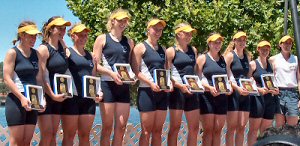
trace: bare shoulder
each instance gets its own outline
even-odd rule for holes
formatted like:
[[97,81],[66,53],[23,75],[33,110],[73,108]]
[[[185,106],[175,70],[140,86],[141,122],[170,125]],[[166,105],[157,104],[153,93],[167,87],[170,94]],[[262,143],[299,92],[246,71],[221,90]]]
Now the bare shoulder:
[[134,48],[134,52],[137,53],[144,53],[146,49],[143,43],[138,43]]

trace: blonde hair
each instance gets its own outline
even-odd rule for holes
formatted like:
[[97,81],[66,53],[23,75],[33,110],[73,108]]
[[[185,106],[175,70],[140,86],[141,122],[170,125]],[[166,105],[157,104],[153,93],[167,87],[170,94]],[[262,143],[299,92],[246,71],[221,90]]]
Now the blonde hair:
[[[229,53],[233,51],[235,47],[234,40],[231,40],[223,54],[223,56],[225,56]],[[251,54],[253,53],[249,52],[245,47],[243,50],[244,55],[245,53],[249,60],[250,59],[251,60],[253,55]],[[239,31],[237,32],[241,32],[243,31]]]
[[54,25],[52,26],[48,29],[47,30],[47,25],[53,21],[53,20],[57,18],[62,18],[59,16],[55,16],[51,17],[46,23],[45,22],[42,28],[42,43],[44,43],[48,42],[48,41],[50,34],[50,30],[52,30],[55,26]]
[[112,20],[115,19],[111,17],[113,16],[117,13],[124,12],[122,13],[127,13],[127,14],[130,18],[131,16],[128,10],[122,9],[123,8],[119,8],[117,9],[113,11],[112,11],[107,20],[107,22],[106,27],[109,32],[111,31],[112,27]]
[[[18,29],[25,26],[32,25],[36,25],[34,22],[30,21],[23,21],[19,24]],[[20,34],[24,33],[23,31],[22,33],[18,33],[17,36],[17,38],[12,41],[13,45],[15,45],[17,41],[20,41]]]
[[[178,29],[178,28],[190,25],[190,24],[186,22],[184,22],[177,24],[174,28],[174,30]],[[178,34],[175,34],[175,45],[178,45]],[[178,48],[177,47],[174,49],[178,51]]]

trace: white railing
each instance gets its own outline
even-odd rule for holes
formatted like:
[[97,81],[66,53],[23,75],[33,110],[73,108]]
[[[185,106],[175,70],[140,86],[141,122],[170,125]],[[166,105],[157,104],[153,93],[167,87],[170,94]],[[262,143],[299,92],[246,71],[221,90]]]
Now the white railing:
[[[138,143],[141,131],[141,127],[140,124],[134,126],[134,125],[129,123],[127,126],[124,138],[123,145],[126,146],[138,146]],[[100,145],[100,139],[101,129],[102,127],[99,123],[92,128],[90,138],[90,142],[92,146],[96,146]],[[178,146],[186,146],[187,144],[187,139],[188,129],[186,123],[187,122],[182,122],[180,130],[178,136]],[[9,141],[9,134],[8,129],[9,128],[0,126],[0,144],[1,146],[8,145]],[[162,137],[162,144],[163,146],[167,146],[167,142],[168,126],[170,126],[166,123],[163,128]],[[40,138],[40,133],[38,132],[33,134],[32,145],[38,145]],[[57,143],[61,143],[63,137],[61,128],[60,126],[58,131],[57,138]],[[202,141],[202,129],[200,125],[200,128],[197,139],[198,141],[198,145],[201,145]],[[225,142],[225,135],[224,135],[226,130],[223,129],[221,140],[223,146]],[[75,138],[74,143],[75,146],[78,146],[78,138]],[[35,131],[39,131],[37,127]]]

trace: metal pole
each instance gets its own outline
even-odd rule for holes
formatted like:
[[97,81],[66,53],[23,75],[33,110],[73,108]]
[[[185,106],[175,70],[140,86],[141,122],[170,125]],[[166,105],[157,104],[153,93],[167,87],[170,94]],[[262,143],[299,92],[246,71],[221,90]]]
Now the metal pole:
[[288,25],[288,8],[289,10],[288,4],[288,0],[285,0],[284,13],[284,35],[287,35]]
[[[294,26],[294,38],[296,46],[298,62],[299,62],[300,60],[300,34],[299,34],[300,32],[299,23],[300,25],[299,20],[298,12],[297,8],[297,4],[296,0],[290,0],[290,5],[292,13],[292,18]],[[298,67],[300,67],[300,64],[298,63]]]

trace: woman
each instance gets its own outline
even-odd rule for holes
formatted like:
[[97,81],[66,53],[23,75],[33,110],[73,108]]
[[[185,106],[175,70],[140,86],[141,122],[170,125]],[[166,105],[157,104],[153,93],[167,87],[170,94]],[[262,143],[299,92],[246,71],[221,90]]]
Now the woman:
[[167,23],[163,20],[154,18],[147,22],[147,40],[142,43],[140,43],[135,47],[133,51],[132,62],[133,71],[136,75],[140,82],[138,90],[137,104],[140,115],[141,125],[142,129],[140,138],[139,143],[140,146],[148,146],[150,143],[150,136],[152,133],[152,138],[151,145],[156,146],[161,145],[162,139],[161,141],[162,128],[165,121],[166,116],[167,112],[167,96],[166,92],[160,90],[159,86],[155,84],[152,75],[155,69],[165,69],[165,51],[158,43],[159,38],[162,36],[163,29],[164,29]]
[[[250,56],[246,49],[246,44],[247,36],[245,32],[239,31],[234,35],[232,40],[226,50],[224,54],[228,72],[229,72],[229,77],[232,82],[232,86],[235,92],[229,98],[228,103],[227,124],[226,145],[230,146],[239,145],[243,145],[244,141],[244,134],[245,128],[249,118],[250,108],[250,101],[249,94],[248,90],[244,88],[239,86],[239,79],[246,78],[249,72],[249,68]],[[235,136],[235,141],[233,140]]]
[[47,105],[45,112],[41,113],[39,116],[39,126],[41,134],[41,139],[39,144],[42,146],[47,145],[52,146],[56,145],[56,135],[60,121],[62,108],[62,102],[67,98],[62,94],[54,94],[53,86],[54,74],[57,73],[61,74],[65,74],[68,68],[68,63],[66,53],[66,47],[63,40],[64,34],[65,36],[66,26],[71,26],[71,23],[58,16],[54,16],[49,19],[43,26],[43,40],[38,50],[39,54],[41,54],[41,58],[39,62],[44,78],[44,86],[45,94]]
[[176,44],[166,50],[167,62],[167,69],[172,69],[172,74],[174,89],[174,91],[170,93],[169,101],[170,119],[170,127],[168,135],[168,146],[176,146],[177,142],[178,132],[179,132],[182,119],[182,114],[184,110],[188,125],[188,137],[187,146],[193,146],[197,145],[197,138],[199,127],[199,102],[198,98],[197,93],[191,93],[189,90],[187,85],[183,84],[182,80],[184,75],[195,75],[195,67],[197,55],[197,49],[189,44],[192,38],[192,34],[196,32],[188,23],[179,23],[175,28],[175,38]]
[[[214,33],[209,36],[207,40],[208,48],[207,53],[200,55],[197,59],[197,70],[198,74],[202,79],[202,83],[206,90],[203,96],[200,96],[199,100],[200,104],[200,117],[202,124],[204,132],[203,133],[203,144],[201,145],[208,146],[213,146],[211,145],[217,146],[221,145],[221,133],[224,126],[226,117],[227,109],[227,94],[220,94],[213,85],[212,76],[214,75],[227,74],[225,61],[223,57],[220,53],[221,48],[224,40],[222,36],[218,33]],[[227,93],[230,94],[232,93]]]
[[4,81],[5,85],[9,88],[10,92],[6,98],[5,111],[6,119],[10,135],[9,137],[10,145],[15,146],[24,145],[28,146],[31,145],[31,142],[37,121],[38,112],[30,108],[31,103],[29,99],[25,97],[23,85],[28,84],[33,85],[37,85],[37,82],[41,83],[41,74],[39,71],[38,61],[40,57],[34,48],[33,50],[36,39],[37,34],[40,34],[34,22],[28,21],[24,21],[18,26],[18,31],[17,40],[13,41],[14,46],[17,41],[20,42],[14,47],[7,52],[5,59],[3,63],[3,73]]
[[272,123],[276,109],[277,97],[273,96],[279,94],[279,89],[271,90],[263,87],[261,77],[261,75],[266,74],[273,74],[273,71],[271,65],[268,60],[269,52],[270,54],[271,44],[267,41],[262,41],[257,44],[257,49],[259,56],[256,60],[250,62],[250,66],[249,77],[253,77],[256,83],[260,95],[256,96],[251,96],[250,103],[251,101],[249,125],[248,140],[248,145],[251,146],[255,144],[257,138],[258,130],[259,130],[261,134],[264,130],[272,126]]
[[75,95],[71,98],[66,99],[63,103],[62,117],[63,129],[63,140],[62,145],[67,146],[73,146],[73,143],[76,132],[78,131],[79,145],[84,146],[84,145],[88,146],[90,145],[89,141],[90,133],[94,120],[95,115],[96,105],[95,101],[98,102],[102,99],[102,93],[99,93],[100,96],[96,96],[94,99],[88,98],[83,97],[82,80],[83,76],[87,75],[92,76],[96,76],[96,68],[95,63],[91,54],[84,48],[86,43],[88,39],[88,33],[91,31],[85,25],[81,24],[76,24],[69,29],[68,34],[71,38],[74,44],[74,46],[67,49],[70,52],[68,58],[69,68],[73,78],[77,91],[77,95]]
[[276,55],[271,57],[269,60],[273,67],[275,78],[276,83],[279,88],[280,92],[279,97],[278,95],[280,106],[280,113],[276,115],[276,127],[280,127],[286,124],[293,126],[297,124],[298,120],[299,110],[298,105],[299,99],[299,80],[300,80],[299,76],[299,72],[297,56],[294,56],[291,52],[291,51],[293,44],[293,38],[287,35],[287,36],[282,37],[279,42],[280,52],[280,53]]
[[97,69],[98,72],[101,73],[101,86],[103,93],[103,100],[100,104],[102,123],[101,139],[100,146],[106,146],[110,145],[110,137],[113,125],[115,121],[114,130],[114,136],[113,140],[112,145],[117,146],[122,145],[123,138],[127,123],[129,115],[130,107],[130,96],[129,85],[122,82],[120,75],[112,70],[113,65],[116,63],[129,63],[130,53],[134,45],[133,41],[125,36],[124,37],[124,32],[128,25],[130,18],[130,16],[127,10],[117,9],[111,13],[108,19],[107,26],[109,33],[98,36],[94,44],[93,53],[97,60],[101,60],[102,65],[98,64]]

